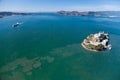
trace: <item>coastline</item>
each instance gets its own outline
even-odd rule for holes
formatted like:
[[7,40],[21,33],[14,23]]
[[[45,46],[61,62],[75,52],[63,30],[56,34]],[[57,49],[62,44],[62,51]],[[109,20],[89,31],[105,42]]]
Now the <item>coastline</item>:
[[0,12],[0,18],[2,18],[10,16],[23,15],[30,15],[32,13],[26,13],[14,12]]

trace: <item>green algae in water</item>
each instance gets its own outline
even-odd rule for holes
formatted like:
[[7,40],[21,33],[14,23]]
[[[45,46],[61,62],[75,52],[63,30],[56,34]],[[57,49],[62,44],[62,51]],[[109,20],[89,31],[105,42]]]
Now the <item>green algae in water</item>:
[[45,57],[36,57],[32,59],[29,59],[25,57],[23,58],[17,59],[14,61],[9,63],[1,68],[0,67],[1,80],[26,80],[25,77],[25,75],[27,75],[31,76],[32,74],[32,70],[34,69],[41,68],[42,64],[41,60],[42,61],[47,61],[49,63],[53,62],[54,58],[52,57],[47,56]]

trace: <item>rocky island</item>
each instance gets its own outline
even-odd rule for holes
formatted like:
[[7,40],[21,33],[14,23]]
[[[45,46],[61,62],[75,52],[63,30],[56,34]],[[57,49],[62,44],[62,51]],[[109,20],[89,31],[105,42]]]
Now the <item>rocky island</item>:
[[108,34],[103,32],[99,32],[99,33],[89,35],[86,39],[85,38],[81,45],[86,49],[92,51],[98,52],[101,51],[110,50],[111,48],[111,44],[109,44],[109,35]]

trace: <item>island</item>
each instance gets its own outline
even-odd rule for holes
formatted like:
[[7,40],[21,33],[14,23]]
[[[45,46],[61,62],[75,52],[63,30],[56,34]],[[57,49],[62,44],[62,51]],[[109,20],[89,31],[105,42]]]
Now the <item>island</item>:
[[111,44],[109,44],[109,41],[110,39],[108,34],[103,32],[97,32],[99,33],[91,34],[85,39],[84,40],[81,45],[86,49],[92,51],[98,52],[101,51],[110,50],[111,48]]

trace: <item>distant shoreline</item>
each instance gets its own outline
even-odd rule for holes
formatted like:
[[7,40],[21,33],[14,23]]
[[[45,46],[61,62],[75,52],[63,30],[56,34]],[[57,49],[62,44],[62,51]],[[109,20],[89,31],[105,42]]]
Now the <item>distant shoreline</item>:
[[11,12],[0,12],[0,18],[2,18],[10,16],[23,15],[30,15],[30,13],[23,13]]
[[23,15],[33,15],[31,14],[35,15],[33,14],[37,15],[42,13],[42,14],[46,13],[50,13],[55,14],[69,16],[89,16],[102,17],[116,17],[114,16],[120,17],[120,11],[86,11],[82,12],[76,11],[58,11],[56,12],[27,12],[29,13],[25,12],[0,12],[0,18],[3,18],[9,16]]
[[55,13],[58,14],[68,16],[93,16],[97,17],[102,16],[103,17],[116,16],[120,16],[120,11],[86,11],[82,12],[76,11],[59,11]]

